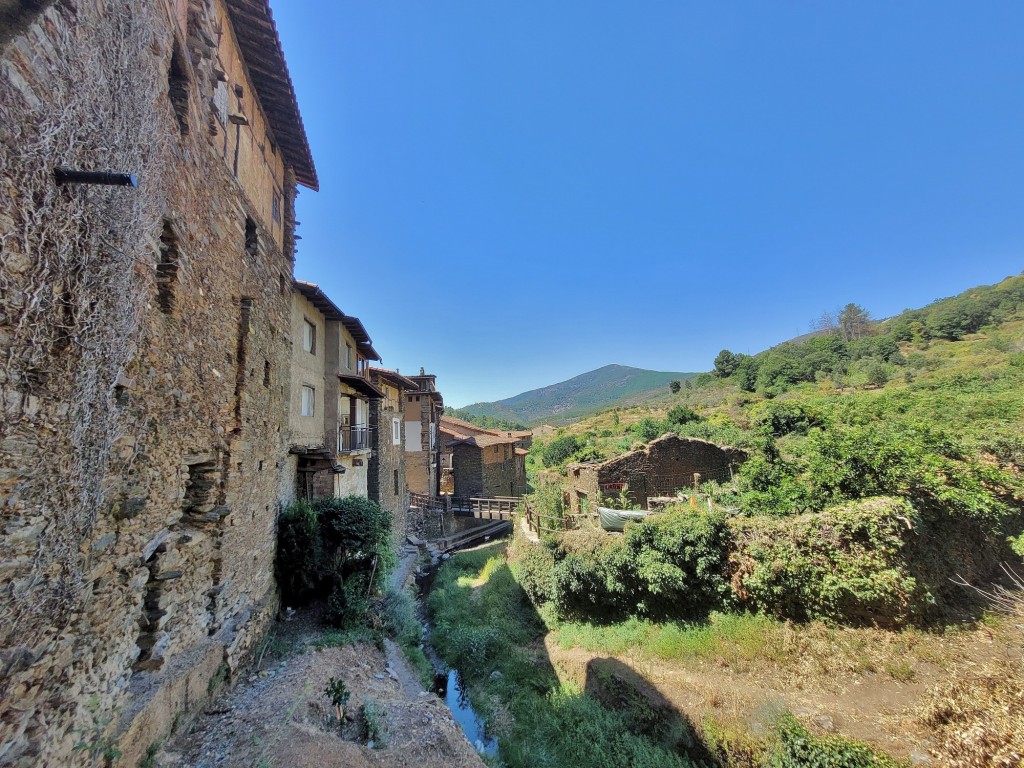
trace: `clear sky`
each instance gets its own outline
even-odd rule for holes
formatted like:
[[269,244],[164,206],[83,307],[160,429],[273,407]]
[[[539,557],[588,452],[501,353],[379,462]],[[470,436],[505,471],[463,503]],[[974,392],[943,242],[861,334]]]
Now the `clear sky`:
[[361,317],[387,367],[435,372],[447,405],[499,399],[612,363],[672,371],[707,371],[720,348],[753,353],[800,333],[823,311],[853,301],[880,318],[1023,270],[1024,257],[1024,2],[715,2],[596,0],[276,0],[273,7],[320,178],[321,192],[300,192],[297,277],[320,284],[345,312]]

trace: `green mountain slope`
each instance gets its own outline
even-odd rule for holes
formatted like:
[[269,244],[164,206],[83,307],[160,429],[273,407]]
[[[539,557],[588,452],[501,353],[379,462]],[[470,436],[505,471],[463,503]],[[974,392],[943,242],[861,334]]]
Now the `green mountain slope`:
[[526,423],[554,422],[561,423],[617,405],[627,405],[644,400],[663,389],[668,393],[668,385],[673,379],[682,381],[695,375],[691,373],[654,371],[618,365],[608,365],[556,384],[523,393],[500,401],[475,403],[461,410],[474,415],[491,417]]

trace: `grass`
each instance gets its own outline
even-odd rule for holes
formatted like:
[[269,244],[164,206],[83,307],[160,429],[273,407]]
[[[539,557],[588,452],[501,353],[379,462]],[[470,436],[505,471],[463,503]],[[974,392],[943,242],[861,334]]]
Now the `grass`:
[[434,671],[423,650],[423,628],[416,614],[416,601],[407,591],[391,591],[384,597],[382,616],[386,630],[399,646],[408,662],[418,674],[425,688],[429,688],[433,681]]
[[578,647],[591,651],[620,655],[626,653],[649,659],[672,660],[718,660],[728,664],[752,661],[756,659],[777,660],[787,655],[789,642],[784,623],[756,614],[712,614],[708,622],[699,624],[659,623],[633,618],[617,624],[607,625],[555,621],[546,613],[552,625],[554,640],[563,648]]
[[499,758],[510,768],[539,766],[584,765],[596,768],[627,765],[674,768],[684,768],[693,765],[685,756],[627,728],[627,714],[605,708],[600,702],[570,684],[562,684],[544,656],[540,642],[548,630],[514,578],[503,556],[503,543],[456,556],[441,568],[429,600],[435,626],[432,641],[444,659],[463,673],[473,706],[499,739]]
[[363,701],[362,709],[363,718],[365,723],[367,743],[372,742],[375,749],[381,749],[387,747],[387,714],[382,704],[371,698],[367,698]]
[[[429,601],[435,625],[433,642],[444,659],[463,674],[473,706],[499,740],[499,760],[509,768],[570,765],[605,766],[680,766],[707,765],[775,768],[804,765],[894,766],[900,764],[862,745],[838,737],[814,738],[790,715],[781,710],[769,713],[763,733],[732,727],[709,717],[698,728],[658,693],[643,692],[646,684],[622,682],[636,676],[650,678],[653,666],[666,661],[710,661],[731,665],[789,666],[795,674],[810,665],[832,676],[836,665],[850,667],[874,655],[876,638],[818,623],[805,630],[756,614],[714,614],[706,624],[656,623],[634,619],[610,626],[556,621],[551,611],[534,609],[505,561],[502,543],[475,551],[458,555],[441,568]],[[611,657],[626,656],[639,661],[620,673],[616,658],[599,659],[604,665],[587,664],[587,685],[560,680],[546,655],[543,640],[550,630],[552,641],[565,648],[578,647]],[[903,637],[904,649],[928,643],[924,638]],[[608,708],[595,696],[610,690],[614,706]],[[822,762],[798,762],[805,755]],[[840,662],[830,660],[838,652]]]

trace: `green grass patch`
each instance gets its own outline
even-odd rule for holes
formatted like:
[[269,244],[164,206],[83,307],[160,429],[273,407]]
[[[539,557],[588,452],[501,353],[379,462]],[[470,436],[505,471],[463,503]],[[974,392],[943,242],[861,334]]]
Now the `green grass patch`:
[[573,686],[562,685],[543,652],[540,642],[548,630],[504,561],[503,543],[457,556],[441,567],[428,603],[434,619],[433,643],[446,662],[462,672],[474,707],[499,738],[500,759],[510,768],[542,766],[581,765],[612,768],[625,765],[673,768],[686,768],[694,764],[677,749],[629,730],[626,714],[605,708],[600,702]]

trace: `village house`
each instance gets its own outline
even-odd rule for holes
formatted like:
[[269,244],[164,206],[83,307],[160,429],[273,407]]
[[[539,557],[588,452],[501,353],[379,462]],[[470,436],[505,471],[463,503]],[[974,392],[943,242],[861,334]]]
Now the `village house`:
[[397,372],[375,367],[369,367],[370,382],[381,391],[383,396],[370,402],[370,428],[374,443],[374,449],[369,459],[368,496],[391,514],[393,539],[396,544],[404,542],[408,525],[407,517],[408,505],[405,452],[405,429],[403,411],[404,394],[420,390],[417,383]]
[[442,468],[451,470],[452,480],[451,492],[457,497],[520,496],[528,489],[524,462],[533,434],[529,431],[507,431],[487,429],[466,421],[445,415],[440,420],[442,452]]
[[603,462],[572,463],[567,466],[567,484],[571,511],[576,514],[595,514],[603,496],[617,498],[624,492],[635,509],[648,508],[648,499],[673,496],[680,490],[693,488],[695,480],[701,483],[710,481],[729,482],[733,473],[748,457],[741,449],[720,446],[704,440],[667,434],[638,449]]
[[316,284],[296,280],[292,306],[292,375],[289,419],[291,432],[289,474],[296,479],[294,497],[309,499],[324,496],[368,496],[369,460],[374,448],[373,429],[370,422],[371,402],[385,396],[370,380],[368,361],[380,359],[360,319],[344,314]]
[[123,765],[134,766],[247,660],[278,609],[273,570],[277,511],[295,481],[288,472],[294,206],[297,184],[316,190],[317,177],[274,22],[267,0],[171,0],[16,4],[17,23],[0,33],[0,231],[4,232],[0,303],[0,488],[4,509],[0,554],[3,593],[0,597],[0,765],[93,765],[89,750],[77,749],[85,734],[117,744]]
[[422,367],[419,374],[407,377],[417,385],[416,391],[406,393],[403,410],[405,425],[405,442],[407,487],[410,492],[433,497],[439,494],[440,473],[438,435],[438,423],[444,409],[443,398],[436,388],[436,374],[427,374]]

